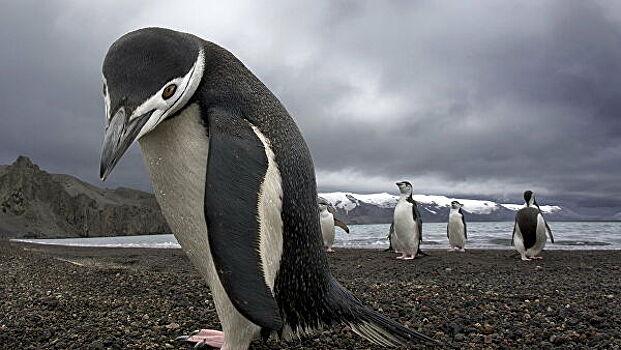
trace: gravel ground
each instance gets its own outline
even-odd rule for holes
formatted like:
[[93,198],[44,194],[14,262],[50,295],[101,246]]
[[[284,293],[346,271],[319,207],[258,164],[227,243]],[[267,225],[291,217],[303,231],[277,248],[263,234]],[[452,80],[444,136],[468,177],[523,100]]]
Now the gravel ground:
[[[465,254],[430,250],[431,256],[408,262],[394,260],[394,254],[377,251],[340,249],[329,257],[334,275],[361,300],[408,326],[444,342],[443,348],[510,349],[621,349],[621,251],[547,251],[542,261],[523,262],[511,251],[469,251]],[[149,249],[75,248],[33,245],[0,241],[0,349],[189,349],[186,345],[175,342],[173,338],[199,328],[219,328],[210,292],[179,249]],[[252,349],[379,349],[354,334],[344,325],[300,341],[288,343],[274,341],[253,343]]]

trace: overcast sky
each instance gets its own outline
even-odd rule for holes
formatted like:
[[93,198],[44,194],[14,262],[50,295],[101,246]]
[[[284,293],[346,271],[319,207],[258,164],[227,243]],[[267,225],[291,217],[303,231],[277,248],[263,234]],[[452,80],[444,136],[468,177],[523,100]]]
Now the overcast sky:
[[[621,3],[593,1],[284,1],[257,1],[105,1],[0,1],[0,163],[7,164],[23,153],[48,171],[72,174],[93,184],[102,185],[97,176],[104,119],[101,92],[101,63],[110,44],[122,34],[141,27],[158,26],[190,32],[226,47],[245,63],[282,101],[299,125],[312,151],[321,191],[396,192],[395,180],[412,179],[416,192],[496,199],[517,200],[524,189],[534,189],[543,202],[568,202],[585,207],[607,206],[621,211]],[[138,149],[135,145],[114,171],[105,185],[150,188]]]

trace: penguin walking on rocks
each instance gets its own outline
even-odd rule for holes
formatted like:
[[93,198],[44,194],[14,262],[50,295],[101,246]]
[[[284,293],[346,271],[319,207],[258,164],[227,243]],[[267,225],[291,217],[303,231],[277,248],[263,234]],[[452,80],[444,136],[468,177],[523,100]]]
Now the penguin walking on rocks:
[[285,108],[263,83],[230,52],[219,46],[192,35],[160,28],[147,28],[128,33],[112,44],[103,62],[103,88],[106,122],[99,177],[105,179],[132,143],[138,140],[156,198],[166,219],[183,250],[209,285],[222,330],[201,330],[183,339],[199,347],[208,346],[229,350],[245,350],[257,338],[296,338],[318,329],[344,324],[373,343],[386,346],[400,346],[433,339],[407,328],[365,305],[331,275],[323,245],[318,215],[315,173],[309,150],[297,126]]
[[512,238],[512,243],[521,256],[521,260],[526,261],[533,259],[544,259],[539,255],[545,246],[548,234],[552,243],[554,243],[553,235],[551,230],[545,219],[532,191],[529,190],[524,192],[524,199],[526,203],[525,207],[521,209],[516,213]]
[[465,245],[467,238],[467,228],[466,223],[465,216],[462,210],[463,205],[457,201],[452,201],[450,210],[449,215],[447,227],[447,235],[449,242],[451,248],[447,251],[452,252],[458,251],[461,252],[465,252]]
[[330,202],[325,199],[321,197],[318,197],[318,202],[320,213],[320,220],[322,235],[324,246],[327,252],[334,252],[332,245],[334,244],[335,234],[335,226],[339,227],[349,234],[350,231],[347,225],[333,216],[335,211]]
[[422,219],[415,200],[413,200],[412,195],[413,189],[411,183],[406,181],[396,182],[397,187],[399,188],[400,194],[393,216],[393,233],[390,241],[394,250],[402,254],[396,259],[411,260],[415,258],[420,249],[420,243],[422,240]]

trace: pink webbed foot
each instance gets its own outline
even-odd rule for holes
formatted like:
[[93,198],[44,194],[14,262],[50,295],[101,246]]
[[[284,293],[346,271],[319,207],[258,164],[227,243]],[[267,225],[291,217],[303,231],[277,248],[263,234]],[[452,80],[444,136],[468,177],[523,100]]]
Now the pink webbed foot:
[[415,259],[415,256],[410,254],[409,255],[405,255],[403,258],[403,260],[411,260]]
[[463,253],[467,251],[466,250],[465,248],[462,248],[458,250],[458,251]]
[[531,258],[532,259],[537,260],[541,260],[544,258],[540,256],[533,256],[529,258]]
[[525,256],[521,256],[521,260],[524,261],[531,261],[531,259],[524,255]]
[[327,248],[326,251],[327,252],[332,253],[335,251],[331,248]]
[[194,345],[194,348],[203,348],[207,346],[218,349],[222,349],[224,344],[224,334],[222,331],[206,329],[203,329],[192,332],[189,336],[182,336],[175,339],[195,344]]

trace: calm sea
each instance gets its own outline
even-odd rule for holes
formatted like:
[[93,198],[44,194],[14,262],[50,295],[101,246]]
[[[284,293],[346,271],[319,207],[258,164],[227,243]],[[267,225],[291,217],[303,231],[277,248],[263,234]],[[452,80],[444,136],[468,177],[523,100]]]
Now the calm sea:
[[[557,243],[552,244],[548,241],[545,249],[570,250],[587,250],[594,249],[621,250],[621,222],[552,222],[550,225]],[[80,238],[56,239],[26,239],[22,241],[44,244],[50,244],[80,246],[115,247],[175,248],[180,248],[173,235],[143,235],[135,236]],[[468,226],[468,241],[466,247],[472,249],[513,249],[510,245],[513,222],[470,222]],[[388,246],[386,238],[389,227],[386,223],[376,225],[350,225],[351,234],[347,234],[337,228],[335,247],[382,249]],[[448,248],[445,223],[425,223],[423,227],[423,248]]]

